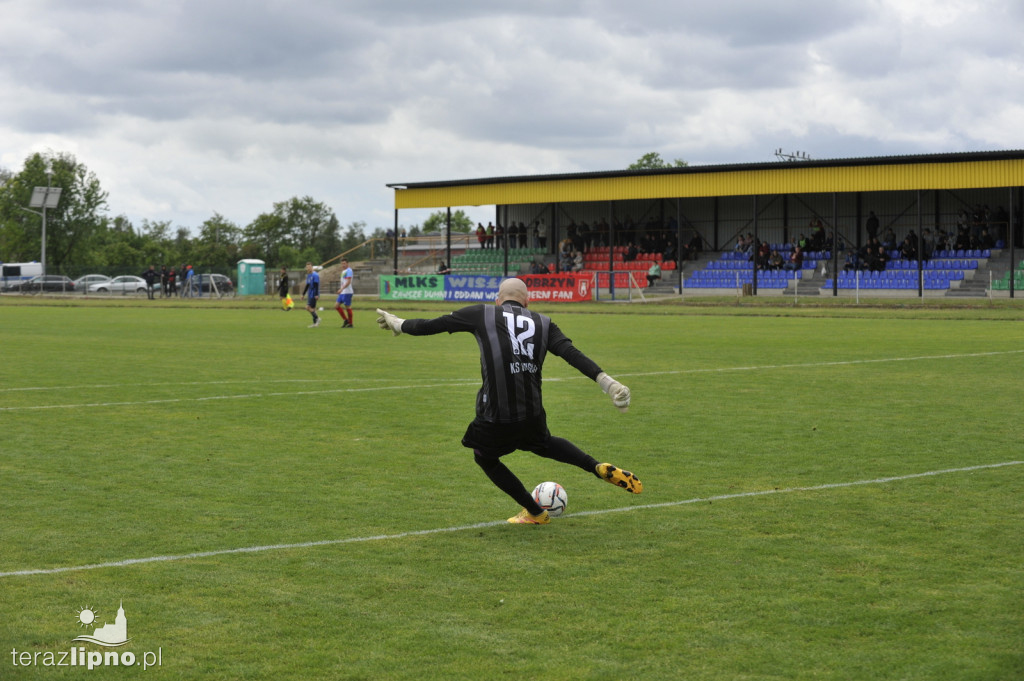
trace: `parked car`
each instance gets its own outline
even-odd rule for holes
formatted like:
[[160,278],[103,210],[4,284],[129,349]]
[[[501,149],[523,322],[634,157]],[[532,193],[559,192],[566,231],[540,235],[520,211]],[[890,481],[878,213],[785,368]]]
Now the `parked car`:
[[109,281],[90,285],[88,288],[88,293],[146,293],[146,281],[140,277],[129,275],[123,275],[114,278]]
[[36,293],[43,292],[73,292],[75,289],[75,284],[69,277],[61,275],[39,275],[27,280],[13,283],[6,286],[4,290],[8,292]]
[[[204,273],[193,276],[193,290],[197,296],[200,292],[205,296],[211,294],[211,280],[215,289],[214,296],[235,296],[235,290],[234,284],[230,278],[222,274],[210,274]],[[176,285],[180,296],[187,290],[186,280],[179,278]],[[161,283],[156,283],[154,289],[159,291],[161,287]]]
[[83,292],[88,292],[90,286],[111,281],[111,277],[100,274],[89,274],[80,277],[74,280],[75,287],[76,291]]

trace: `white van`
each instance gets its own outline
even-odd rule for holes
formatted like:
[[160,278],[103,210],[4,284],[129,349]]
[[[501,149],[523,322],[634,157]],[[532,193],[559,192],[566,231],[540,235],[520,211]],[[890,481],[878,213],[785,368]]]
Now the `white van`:
[[28,263],[0,263],[0,288],[21,282],[43,274],[41,262],[30,262]]

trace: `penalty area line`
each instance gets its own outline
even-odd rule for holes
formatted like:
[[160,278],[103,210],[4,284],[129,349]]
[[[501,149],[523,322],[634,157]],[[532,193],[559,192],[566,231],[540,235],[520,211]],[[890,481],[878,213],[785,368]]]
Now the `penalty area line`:
[[[47,575],[107,568],[117,568],[152,563],[169,562],[228,555],[299,549],[390,540],[495,527],[505,525],[507,521],[492,521],[458,526],[367,536],[284,544],[277,544],[205,551],[174,555],[156,556],[84,565],[0,572],[0,579],[19,576]],[[931,471],[912,474],[854,481],[719,495],[676,501],[579,512],[568,514],[564,517],[580,517],[649,509],[666,508],[708,502],[801,492],[809,492],[888,483],[951,474],[1022,465],[1024,461],[1009,461],[998,463]]]

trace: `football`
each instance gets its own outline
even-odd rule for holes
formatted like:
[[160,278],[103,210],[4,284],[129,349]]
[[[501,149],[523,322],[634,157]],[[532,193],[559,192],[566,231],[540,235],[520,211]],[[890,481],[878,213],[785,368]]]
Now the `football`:
[[533,489],[533,498],[543,509],[547,510],[550,516],[556,517],[562,514],[565,510],[567,506],[567,494],[564,488],[559,484],[555,482],[548,481],[540,484]]

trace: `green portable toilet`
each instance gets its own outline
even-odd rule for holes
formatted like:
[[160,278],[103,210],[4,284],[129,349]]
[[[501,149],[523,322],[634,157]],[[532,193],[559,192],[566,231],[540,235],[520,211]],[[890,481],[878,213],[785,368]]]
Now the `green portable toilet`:
[[243,259],[238,262],[238,273],[237,277],[238,285],[238,295],[261,295],[266,293],[266,287],[265,278],[266,274],[264,261],[256,259]]

